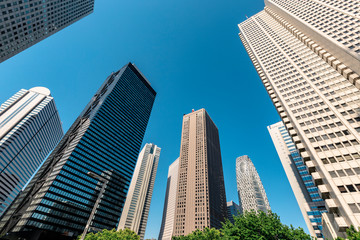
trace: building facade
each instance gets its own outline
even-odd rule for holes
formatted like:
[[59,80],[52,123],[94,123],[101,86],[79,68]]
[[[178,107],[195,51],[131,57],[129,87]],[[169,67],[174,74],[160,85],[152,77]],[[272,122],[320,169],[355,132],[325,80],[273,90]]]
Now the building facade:
[[158,239],[161,240],[172,240],[172,236],[174,228],[174,221],[176,201],[178,178],[179,158],[178,158],[169,166],[167,182],[165,199],[163,213],[162,221]]
[[234,224],[234,216],[238,216],[238,215],[241,211],[240,206],[234,202],[232,201],[228,202],[227,203],[227,217],[230,221],[230,222]]
[[158,163],[160,155],[161,148],[153,144],[146,144],[139,155],[126,199],[119,223],[118,230],[127,228],[137,233],[141,239],[144,239],[148,216],[149,212]]
[[322,213],[326,212],[325,203],[319,194],[318,189],[314,184],[313,179],[306,166],[304,161],[300,155],[283,123],[279,122],[268,127],[268,130],[271,136],[273,142],[293,191],[301,211],[310,233],[315,239],[323,239],[322,230]]
[[62,125],[60,119],[54,100],[47,88],[41,87],[36,87],[29,90],[22,89],[0,106],[0,216],[2,215],[18,194],[36,171],[45,158],[56,145],[63,135]]
[[33,1],[3,0],[5,1],[0,2],[0,8],[2,12],[0,19],[0,30],[1,34],[0,45],[0,63],[26,49],[57,32],[61,30],[82,18],[93,12],[94,6],[94,0],[77,0],[79,1],[65,0],[61,1],[55,0],[39,1],[41,0]]
[[[34,240],[49,239],[72,239],[82,233],[93,209],[96,206],[96,210],[90,224],[90,231],[96,231],[100,229],[111,229],[116,228],[122,212],[131,179],[152,108],[156,93],[145,78],[133,64],[129,63],[118,71],[111,74],[99,89],[33,178],[25,189],[13,203],[0,220],[0,231],[7,236]],[[98,205],[95,205],[99,195],[99,190],[103,188],[105,183],[105,188]],[[102,181],[93,177],[95,175],[107,181]]]
[[256,169],[250,158],[246,155],[236,158],[236,171],[237,185],[238,195],[239,199],[240,213],[253,210],[258,211],[260,210],[264,212],[271,210],[264,188]]
[[[345,58],[341,59],[339,55],[347,45],[356,52],[359,34],[351,29],[357,29],[360,22],[347,14],[357,2],[317,0],[295,1],[275,1],[266,1],[265,10],[248,19],[239,25],[241,39],[267,91],[299,152],[310,172],[328,211],[322,215],[323,236],[329,239],[346,236],[345,231],[351,225],[360,227],[360,153],[360,120],[359,116],[360,108],[360,94],[356,66],[360,66],[360,62],[355,58],[349,63]],[[338,43],[333,46],[321,43],[314,37],[319,30],[330,34],[325,39],[335,39]],[[296,25],[306,25],[308,29],[315,30],[311,34]]]
[[176,201],[174,231],[173,236],[187,235],[197,229],[201,230],[207,227],[221,228],[221,223],[224,222],[227,216],[225,190],[218,129],[205,110],[201,109],[183,116],[183,119],[179,167],[177,193]]

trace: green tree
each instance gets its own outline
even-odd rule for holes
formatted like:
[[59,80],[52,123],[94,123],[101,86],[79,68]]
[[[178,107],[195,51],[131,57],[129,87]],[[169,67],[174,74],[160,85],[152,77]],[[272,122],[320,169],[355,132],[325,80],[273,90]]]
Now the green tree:
[[279,216],[277,214],[270,212],[268,213],[251,211],[234,217],[234,225],[228,220],[223,224],[222,228],[218,230],[213,228],[205,228],[203,231],[197,230],[187,236],[173,237],[173,240],[216,240],[220,239],[229,240],[305,240],[311,240],[312,238],[310,235],[306,234],[302,228],[295,228],[291,225],[290,227],[281,223]]
[[[139,236],[134,232],[128,229],[121,230],[117,231],[115,229],[109,230],[104,229],[103,231],[96,233],[90,233],[86,235],[85,240],[140,240],[140,236]],[[80,239],[80,236],[77,238]]]
[[259,212],[251,211],[243,214],[239,216],[234,216],[234,224],[227,220],[223,225],[221,230],[223,233],[226,239],[236,240],[238,239],[245,240],[249,239],[268,240],[310,240],[312,239],[310,235],[306,234],[302,228],[294,228],[291,224],[289,228],[289,226],[282,224],[278,215],[272,212],[266,213],[261,211]]
[[[360,240],[360,232],[356,230],[354,226],[352,224],[350,228],[346,230],[347,235],[347,239],[350,240]],[[344,239],[339,237],[339,238],[336,239],[338,240],[344,240]]]
[[218,240],[223,239],[223,235],[221,231],[214,228],[205,228],[203,231],[197,230],[186,236],[173,237],[173,240]]

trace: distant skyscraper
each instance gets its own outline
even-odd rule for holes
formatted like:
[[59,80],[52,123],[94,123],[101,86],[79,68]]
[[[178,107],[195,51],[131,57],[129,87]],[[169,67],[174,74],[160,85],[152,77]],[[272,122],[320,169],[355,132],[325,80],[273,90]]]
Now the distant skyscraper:
[[240,206],[235,203],[236,202],[231,201],[229,202],[227,202],[227,218],[231,221],[229,222],[234,223],[234,216],[237,216],[241,211],[241,210]]
[[359,53],[360,41],[359,1],[301,0],[267,0],[265,10],[248,19],[239,25],[241,39],[260,77],[301,156],[305,162],[323,199],[328,213],[322,213],[322,221],[324,238],[333,239],[346,236],[345,231],[351,225],[360,228],[360,133],[360,100]]
[[323,240],[321,218],[321,214],[326,211],[325,204],[318,192],[318,188],[314,185],[313,179],[306,166],[300,154],[291,139],[290,136],[282,122],[277,123],[267,127],[270,134],[288,179],[292,188],[305,221],[312,236]]
[[186,235],[197,229],[202,229],[209,227],[221,228],[221,222],[224,222],[227,216],[225,191],[219,137],[218,129],[205,110],[201,109],[183,116],[183,120],[179,168],[178,181],[174,227],[175,227],[173,235],[177,236],[182,235]]
[[162,222],[159,235],[159,240],[171,240],[174,228],[174,223],[175,209],[177,189],[178,177],[179,159],[178,157],[169,167],[168,174],[166,191],[164,207],[163,212]]
[[79,0],[75,1],[71,0],[64,0],[60,1],[56,0],[38,1],[28,1],[6,0],[0,2],[0,8],[2,12],[0,26],[1,37],[0,42],[0,63],[59,31],[75,22],[93,12],[94,4],[94,0]]
[[153,144],[146,144],[139,155],[129,189],[118,227],[118,230],[127,228],[137,233],[142,239],[144,238],[151,201],[157,168],[159,160],[161,148],[160,148]]
[[253,210],[258,211],[260,210],[266,212],[271,209],[262,183],[254,165],[248,156],[244,155],[237,158],[236,161],[236,168],[237,186],[239,199],[239,203],[241,211],[239,212],[243,213],[247,211]]
[[0,216],[1,216],[38,168],[45,158],[56,145],[63,135],[62,127],[58,112],[53,98],[47,88],[41,87],[36,87],[29,90],[21,90],[0,106]]
[[[99,190],[106,184],[104,192],[90,224],[90,230],[95,231],[99,229],[112,229],[116,227],[121,215],[139,151],[151,112],[156,93],[145,78],[133,64],[130,63],[108,77],[60,142],[25,189],[13,203],[0,221],[0,234],[8,233],[12,236],[31,238],[32,240],[65,239],[72,239],[82,233],[99,194]],[[108,180],[106,182],[93,178],[96,174]],[[89,175],[88,171],[94,173]]]

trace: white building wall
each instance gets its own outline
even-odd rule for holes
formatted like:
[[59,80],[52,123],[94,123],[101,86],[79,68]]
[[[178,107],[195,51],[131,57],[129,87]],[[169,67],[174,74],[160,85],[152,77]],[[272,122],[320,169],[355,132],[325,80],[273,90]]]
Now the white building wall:
[[142,240],[144,238],[147,220],[152,196],[152,192],[156,174],[161,148],[160,148],[153,144],[146,144],[139,155],[133,176],[130,185],[123,210],[121,216],[118,227],[118,229],[123,229],[127,228],[139,234]]
[[[328,238],[345,237],[345,229],[351,225],[360,227],[360,145],[360,117],[360,94],[357,83],[350,72],[346,70],[347,66],[341,63],[327,51],[326,46],[319,45],[289,22],[269,5],[261,12],[239,24],[240,37],[257,71],[288,131],[307,165],[312,171],[312,176],[321,196],[325,199],[325,204],[329,213],[323,215],[324,236]],[[336,25],[335,20],[331,24]]]
[[63,135],[62,127],[59,116],[53,97],[51,97],[50,92],[47,88],[39,87],[28,90],[21,90],[0,106],[0,216],[2,215],[38,168],[44,159],[56,145]]
[[166,193],[164,206],[162,222],[160,231],[159,236],[159,240],[171,240],[174,228],[174,222],[176,202],[177,187],[178,181],[178,180],[178,179],[179,158],[178,158],[169,166]]

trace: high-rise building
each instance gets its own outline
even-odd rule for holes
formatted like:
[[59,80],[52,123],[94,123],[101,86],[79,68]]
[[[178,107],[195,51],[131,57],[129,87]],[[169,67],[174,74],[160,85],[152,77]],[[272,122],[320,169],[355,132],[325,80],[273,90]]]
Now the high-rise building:
[[173,236],[187,235],[197,229],[201,230],[207,227],[221,228],[221,223],[224,222],[227,216],[226,200],[222,164],[218,129],[204,108],[183,116],[181,144],[178,179],[174,229]]
[[[9,237],[25,237],[32,240],[53,239],[72,239],[83,232],[90,216],[89,230],[110,229],[116,228],[121,215],[139,151],[151,112],[156,93],[145,78],[133,64],[129,63],[118,71],[110,75],[99,89],[33,178],[25,189],[17,198],[9,208],[0,221],[0,229],[1,235],[7,233]],[[100,202],[96,201],[100,195]]]
[[[357,76],[353,75],[352,80],[356,81],[359,80],[360,70],[360,28],[359,5],[359,1],[339,0],[294,0],[290,1],[284,0],[265,0],[266,5],[273,13],[279,22],[281,18],[291,25],[297,30],[302,32],[305,36],[297,36],[301,38],[308,37],[306,44],[325,60],[345,76],[350,75],[356,71]],[[302,39],[304,42],[306,39]]]
[[[266,5],[265,10],[248,19],[239,25],[241,39],[263,83],[290,135],[314,180],[324,201],[328,213],[322,213],[323,234],[325,238],[332,239],[338,237],[345,237],[345,231],[350,226],[360,227],[360,154],[360,120],[359,116],[360,106],[359,77],[356,68],[360,66],[357,53],[359,45],[359,19],[357,15],[358,1],[300,0],[289,1],[281,0],[265,1]],[[328,44],[320,42],[325,40],[333,44]],[[346,58],[344,51],[349,53]],[[351,55],[353,59],[349,60]]]
[[236,171],[237,185],[238,195],[239,199],[240,213],[253,210],[258,211],[260,210],[264,212],[271,210],[265,190],[255,167],[250,158],[246,155],[236,158]]
[[267,127],[284,169],[293,191],[301,211],[310,233],[315,239],[323,239],[322,231],[321,216],[323,212],[326,212],[325,204],[318,192],[318,188],[314,185],[313,179],[306,166],[304,161],[300,155],[283,123],[279,122]]
[[127,228],[137,233],[142,240],[144,238],[152,195],[161,148],[153,144],[146,144],[139,155],[127,195],[125,203],[118,226],[118,230]]
[[57,32],[61,30],[82,18],[93,12],[94,6],[94,0],[80,0],[76,1],[70,0],[57,1],[59,0],[35,1],[5,0],[0,2],[0,8],[2,12],[0,19],[0,30],[1,34],[0,45],[0,63],[26,49]]
[[45,158],[56,145],[63,135],[62,127],[58,111],[56,107],[55,102],[48,89],[43,87],[36,87],[29,90],[22,89],[0,106],[0,216],[4,213],[7,208],[12,202],[41,164]]
[[171,240],[174,228],[174,222],[176,198],[177,191],[178,175],[179,162],[179,158],[178,158],[169,166],[167,182],[165,199],[163,213],[162,222],[159,234],[159,240]]
[[227,203],[227,217],[230,221],[230,222],[234,224],[234,216],[238,216],[238,214],[239,214],[241,210],[239,205],[232,201],[228,202]]

